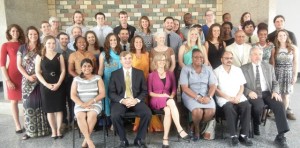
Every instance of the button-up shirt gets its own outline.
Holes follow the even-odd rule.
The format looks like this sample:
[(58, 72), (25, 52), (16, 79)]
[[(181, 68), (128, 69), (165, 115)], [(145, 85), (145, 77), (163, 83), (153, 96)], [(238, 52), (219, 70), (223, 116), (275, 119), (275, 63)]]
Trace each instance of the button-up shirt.
[[(104, 47), (104, 45), (105, 39), (108, 34), (113, 32), (113, 30), (110, 26), (106, 25), (102, 26), (97, 26), (92, 28), (91, 30), (94, 31), (98, 39), (98, 42), (100, 47)], [(100, 38), (100, 34), (102, 28), (102, 31), (104, 40), (101, 41)]]

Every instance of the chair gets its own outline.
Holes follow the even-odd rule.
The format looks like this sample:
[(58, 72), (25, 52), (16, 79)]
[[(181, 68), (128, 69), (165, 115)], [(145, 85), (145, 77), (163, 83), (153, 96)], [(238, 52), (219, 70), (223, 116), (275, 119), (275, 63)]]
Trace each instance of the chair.
[(263, 106), (263, 111), (261, 119), (261, 121), (265, 127), (266, 124), (267, 118), (268, 117), (268, 113), (269, 113), (271, 109), (270, 108), (266, 103), (264, 107)]

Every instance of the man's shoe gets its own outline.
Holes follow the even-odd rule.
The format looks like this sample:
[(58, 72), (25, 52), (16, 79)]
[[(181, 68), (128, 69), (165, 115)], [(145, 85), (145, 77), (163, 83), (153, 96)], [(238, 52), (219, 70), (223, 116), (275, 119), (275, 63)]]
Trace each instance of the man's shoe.
[(241, 137), (243, 136), (239, 136), (239, 138), (238, 138), (240, 142), (241, 143), (247, 146), (252, 146), (253, 144), (254, 143), (250, 140), (251, 139), (247, 137), (249, 136)]
[(287, 113), (287, 119), (292, 120), (296, 120), (296, 118), (294, 114), (290, 112), (291, 113)]
[(254, 125), (254, 132), (253, 130), (254, 134), (255, 135), (259, 136), (260, 134), (260, 132), (259, 125)]
[(285, 135), (280, 135), (278, 134), (275, 139), (274, 141), (276, 145), (277, 144), (280, 148), (289, 148), (289, 146), (287, 144), (286, 137), (283, 136)]
[(140, 148), (147, 148), (147, 147), (144, 141), (139, 139), (135, 139), (134, 141), (134, 145)]
[(231, 139), (232, 141), (231, 142), (232, 146), (237, 146), (239, 142), (238, 137), (232, 137)]
[(120, 148), (125, 148), (129, 146), (129, 145), (128, 141), (121, 141), (119, 147)]

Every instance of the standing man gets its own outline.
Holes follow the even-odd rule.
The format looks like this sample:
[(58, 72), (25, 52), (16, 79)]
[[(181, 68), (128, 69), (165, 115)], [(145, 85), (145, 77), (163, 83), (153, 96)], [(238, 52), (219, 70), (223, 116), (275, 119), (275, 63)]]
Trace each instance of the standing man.
[[(73, 50), (71, 51), (76, 51), (74, 46), (75, 40), (79, 35), (80, 36), (82, 36), (82, 31), (81, 27), (77, 26), (75, 26), (72, 28), (71, 35), (68, 45), (67, 45), (69, 49)], [(74, 39), (72, 42), (71, 39), (72, 38)]]
[(244, 86), (245, 86), (244, 95), (247, 96), (249, 101), (252, 105), (252, 114), (254, 125), (254, 135), (260, 135), (259, 127), (261, 114), (263, 110), (264, 105), (267, 104), (274, 113), (278, 134), (275, 139), (275, 143), (282, 148), (287, 148), (288, 146), (284, 134), (290, 130), (287, 121), (286, 116), (286, 112), (280, 96), (279, 95), (279, 86), (277, 81), (276, 81), (274, 69), (271, 65), (262, 61), (262, 57), (263, 51), (259, 47), (255, 46), (251, 49), (251, 56), (250, 54), (251, 62), (241, 67), (247, 82)]
[[(233, 65), (232, 64), (233, 57), (233, 53), (229, 51), (225, 51), (222, 56), (221, 59), (222, 64), (214, 70), (216, 76), (218, 80), (218, 85), (216, 91), (217, 104), (223, 109), (225, 116), (227, 124), (232, 140), (232, 145), (234, 146), (238, 145), (239, 141), (247, 146), (251, 146), (253, 145), (252, 141), (248, 138), (249, 134), (251, 117), (251, 106), (247, 99), (243, 93), (244, 89), (244, 85), (246, 81), (242, 72), (240, 68)], [(240, 115), (240, 120), (241, 128), (239, 138), (237, 135), (237, 120)]]
[(243, 27), (242, 25), (242, 30), (244, 31), (246, 35), (245, 42), (251, 45), (257, 43), (259, 41), (258, 37), (254, 32), (256, 26), (255, 25), (253, 21), (251, 20), (244, 22)]
[[(276, 29), (276, 30), (269, 34), (268, 36), (268, 40), (274, 44), (275, 44), (275, 38), (278, 30), (286, 29), (285, 28), (285, 20), (284, 16), (280, 15), (278, 15), (274, 17), (273, 22)], [(293, 44), (297, 46), (297, 41), (295, 36), (293, 32), (286, 30), (288, 32), (289, 36), (289, 37), (291, 40)]]
[(184, 37), (184, 40), (188, 40), (187, 39), (188, 32), (192, 25), (193, 24), (192, 15), (191, 13), (185, 13), (183, 17), (184, 18), (184, 22), (185, 26), (181, 28), (181, 31)]
[(205, 12), (205, 16), (206, 24), (202, 26), (202, 28), (204, 35), (205, 39), (207, 38), (208, 32), (211, 25), (215, 23), (215, 15), (214, 11), (210, 10), (208, 10)]
[(241, 67), (241, 66), (250, 62), (249, 55), (251, 47), (251, 45), (245, 43), (245, 38), (246, 36), (243, 30), (238, 30), (235, 34), (235, 42), (229, 46), (226, 47), (226, 51), (231, 51), (233, 54), (233, 65), (238, 66), (236, 67)]
[(122, 118), (127, 110), (131, 110), (135, 112), (140, 118), (140, 123), (137, 135), (134, 141), (134, 145), (135, 145), (141, 148), (146, 148), (145, 142), (145, 138), (147, 131), (148, 126), (152, 115), (151, 111), (147, 105), (146, 105), (144, 100), (147, 96), (147, 87), (143, 72), (139, 70), (132, 67), (132, 54), (128, 51), (123, 51), (120, 55), (121, 62), (123, 67), (120, 69), (113, 72), (112, 71), (109, 87), (108, 93), (111, 100), (111, 116), (114, 127), (119, 136), (121, 142), (120, 143), (119, 148), (124, 148), (129, 146), (128, 140), (127, 140)]
[(130, 51), (129, 35), (129, 31), (127, 29), (123, 28), (122, 28), (119, 33), (118, 36), (120, 38), (120, 42), (121, 48), (123, 51)]
[(100, 47), (100, 51), (104, 51), (104, 45), (105, 39), (108, 34), (113, 32), (113, 29), (109, 26), (105, 24), (105, 14), (101, 12), (99, 12), (95, 14), (95, 17), (97, 24), (98, 25), (93, 28), (92, 27), (92, 31), (94, 31), (98, 39), (99, 47)]
[(129, 32), (129, 37), (128, 41), (130, 42), (133, 37), (136, 30), (136, 28), (135, 27), (130, 25), (127, 23), (128, 19), (128, 17), (127, 12), (123, 11), (119, 12), (119, 19), (120, 25), (114, 28), (113, 30), (114, 34), (118, 35), (122, 27), (123, 28), (124, 28), (128, 30)]

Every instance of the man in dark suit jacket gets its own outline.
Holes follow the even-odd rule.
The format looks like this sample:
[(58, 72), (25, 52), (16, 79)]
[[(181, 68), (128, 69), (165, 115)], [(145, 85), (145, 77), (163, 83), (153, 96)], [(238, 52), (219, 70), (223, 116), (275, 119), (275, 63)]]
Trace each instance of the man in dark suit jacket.
[(279, 87), (275, 77), (274, 68), (269, 64), (262, 61), (262, 57), (263, 51), (259, 47), (255, 46), (250, 50), (250, 55), (251, 63), (246, 64), (241, 67), (247, 83), (245, 84), (244, 91), (244, 95), (247, 96), (249, 101), (252, 105), (252, 114), (254, 122), (254, 135), (260, 135), (259, 126), (260, 122), (260, 118), (263, 110), (264, 105), (267, 104), (271, 109), (274, 113), (278, 134), (275, 139), (275, 143), (281, 147), (288, 147), (284, 134), (289, 131), (289, 128), (286, 117), (286, 112), (281, 98), (278, 93), (279, 91)]
[[(139, 127), (137, 135), (134, 141), (134, 145), (141, 147), (146, 147), (145, 142), (145, 138), (148, 126), (152, 115), (151, 111), (147, 105), (145, 104), (144, 100), (147, 96), (147, 86), (145, 80), (144, 75), (142, 71), (134, 68), (132, 68), (132, 57), (131, 53), (127, 51), (122, 51), (120, 57), (123, 68), (117, 70), (113, 72), (112, 71), (109, 87), (108, 93), (111, 100), (111, 116), (113, 125), (117, 132), (119, 136), (121, 142), (119, 147), (122, 148), (129, 146), (126, 136), (125, 132), (122, 118), (127, 110), (132, 110), (141, 118)], [(126, 87), (126, 85), (131, 87)]]

